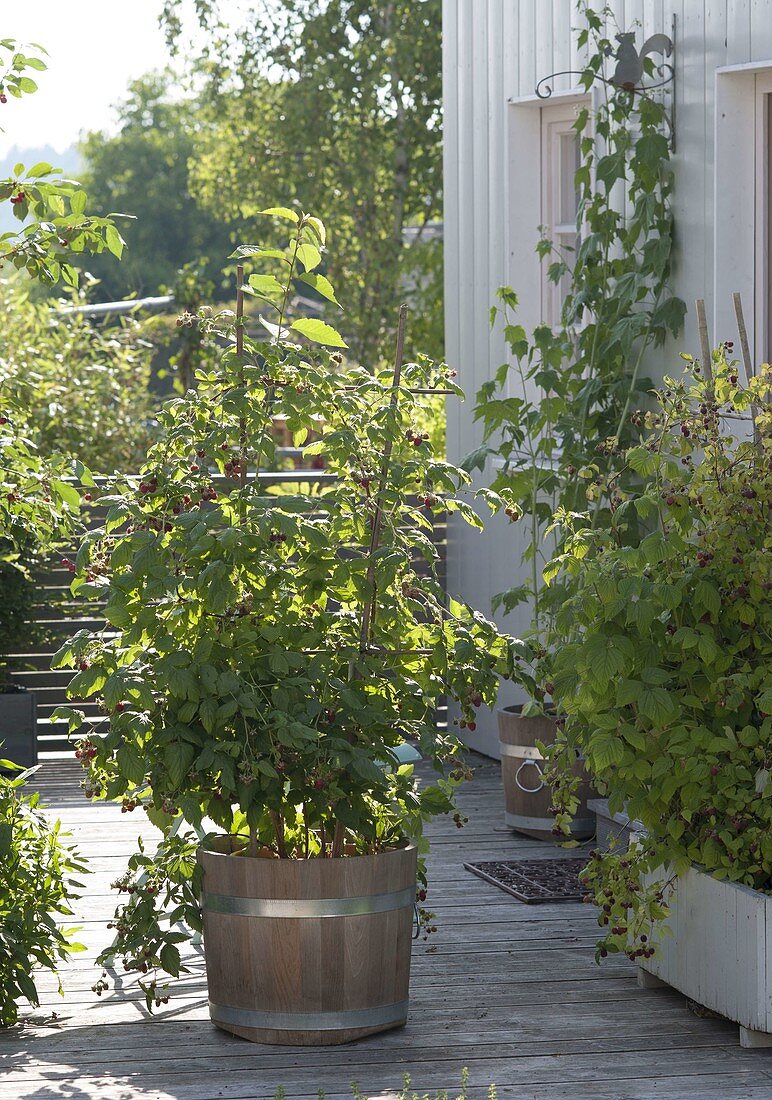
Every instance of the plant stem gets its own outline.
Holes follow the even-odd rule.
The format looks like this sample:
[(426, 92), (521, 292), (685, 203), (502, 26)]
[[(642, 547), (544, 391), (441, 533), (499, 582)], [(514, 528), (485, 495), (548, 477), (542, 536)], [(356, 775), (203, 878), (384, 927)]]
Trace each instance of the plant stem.
[(289, 856), (285, 841), (284, 832), (284, 818), (278, 811), (270, 810), (269, 815), (274, 829), (278, 854), (281, 859), (288, 859)]

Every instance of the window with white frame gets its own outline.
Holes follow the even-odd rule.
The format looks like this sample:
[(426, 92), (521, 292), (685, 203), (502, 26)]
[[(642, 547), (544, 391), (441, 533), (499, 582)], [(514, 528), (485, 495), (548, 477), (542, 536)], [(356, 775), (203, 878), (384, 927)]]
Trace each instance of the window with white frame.
[(553, 104), (541, 109), (541, 222), (557, 253), (545, 258), (542, 263), (542, 320), (554, 326), (559, 324), (563, 304), (570, 285), (570, 275), (566, 273), (557, 284), (548, 277), (549, 266), (558, 258), (563, 258), (572, 267), (578, 242), (576, 223), (579, 198), (575, 183), (575, 175), (580, 162), (580, 139), (574, 127), (577, 115), (578, 104)]

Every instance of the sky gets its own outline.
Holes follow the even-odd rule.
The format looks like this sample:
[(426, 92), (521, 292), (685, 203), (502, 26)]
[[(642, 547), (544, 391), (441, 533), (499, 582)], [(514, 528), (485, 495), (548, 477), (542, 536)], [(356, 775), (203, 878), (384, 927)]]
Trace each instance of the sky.
[(31, 73), (40, 87), (37, 93), (0, 105), (0, 159), (13, 147), (30, 148), (51, 145), (60, 152), (74, 143), (82, 131), (109, 128), (114, 124), (113, 105), (122, 98), (130, 81), (152, 69), (164, 68), (169, 58), (158, 20), (163, 0), (16, 0), (0, 0), (0, 38), (13, 38), (22, 43), (36, 42), (48, 49), (48, 72)]

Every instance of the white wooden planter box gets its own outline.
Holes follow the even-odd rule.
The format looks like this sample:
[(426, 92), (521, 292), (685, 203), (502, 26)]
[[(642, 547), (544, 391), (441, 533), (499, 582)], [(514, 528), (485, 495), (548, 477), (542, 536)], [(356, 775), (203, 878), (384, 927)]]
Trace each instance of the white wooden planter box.
[(669, 901), (670, 915), (666, 923), (672, 929), (672, 935), (656, 936), (657, 953), (639, 966), (639, 984), (648, 988), (665, 982), (698, 1003), (740, 1024), (740, 1042), (742, 1046), (772, 1046), (772, 897), (738, 884), (721, 881), (695, 869), (691, 869), (680, 877)]

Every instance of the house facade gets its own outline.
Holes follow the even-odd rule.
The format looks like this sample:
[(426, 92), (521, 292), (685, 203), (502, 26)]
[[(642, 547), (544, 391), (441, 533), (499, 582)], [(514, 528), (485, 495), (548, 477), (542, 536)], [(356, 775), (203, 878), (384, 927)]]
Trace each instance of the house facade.
[[(473, 421), (474, 394), (507, 357), (501, 331), (488, 325), (498, 286), (511, 285), (520, 298), (519, 321), (529, 330), (538, 322), (555, 320), (561, 301), (535, 251), (541, 224), (557, 237), (572, 232), (572, 196), (578, 144), (571, 128), (578, 109), (591, 100), (577, 84), (584, 60), (577, 44), (578, 13), (575, 0), (444, 0), (445, 281), (447, 357), (467, 395), (466, 403), (448, 407), (448, 453), (454, 462), (480, 444), (480, 428)], [(610, 0), (615, 26), (609, 32), (633, 31), (638, 49), (650, 35), (665, 34), (674, 42), (671, 63), (675, 77), (666, 94), (671, 98), (674, 146), (676, 244), (673, 289), (689, 306), (685, 330), (678, 343), (659, 351), (649, 373), (678, 370), (677, 350), (698, 351), (694, 299), (705, 299), (713, 342), (738, 338), (731, 294), (740, 291), (755, 362), (772, 359), (772, 0)], [(522, 581), (524, 537), (516, 526), (495, 518), (482, 535), (454, 519), (449, 528), (448, 585), (482, 610), (489, 611), (493, 595)], [(499, 756), (495, 717), (482, 714), (468, 743), (488, 755)], [(528, 608), (521, 608), (502, 621), (515, 635), (528, 627)], [(550, 98), (536, 95), (538, 82), (555, 74)], [(503, 703), (520, 701), (505, 685)]]

